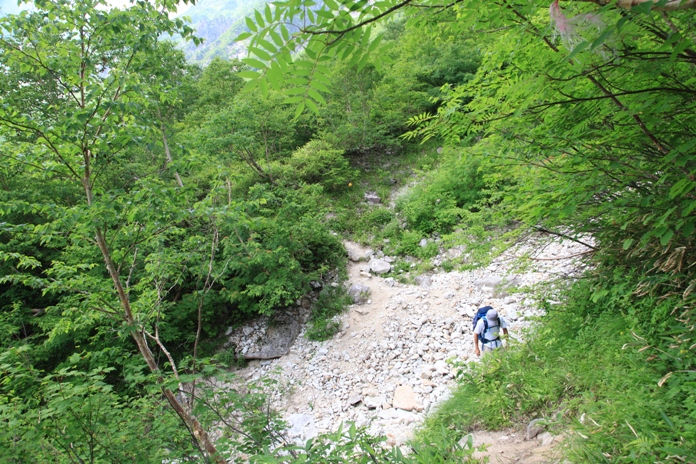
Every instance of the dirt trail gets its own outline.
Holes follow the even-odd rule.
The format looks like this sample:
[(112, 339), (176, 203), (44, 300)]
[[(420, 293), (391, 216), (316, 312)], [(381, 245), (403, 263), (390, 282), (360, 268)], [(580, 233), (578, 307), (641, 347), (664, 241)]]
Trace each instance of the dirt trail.
[(485, 444), (485, 451), (476, 452), (474, 457), (483, 461), (484, 456), (488, 457), (488, 463), (493, 464), (507, 464), (511, 463), (528, 464), (538, 464), (557, 463), (561, 462), (559, 446), (560, 442), (559, 438), (545, 432), (533, 440), (524, 440), (524, 435), (513, 431), (492, 432), (482, 431), (472, 433), (475, 448)]
[[(478, 362), (472, 348), (471, 317), (478, 306), (490, 304), (509, 320), (511, 333), (518, 338), (531, 317), (541, 315), (532, 294), (507, 292), (510, 285), (519, 288), (535, 284), (577, 271), (577, 255), (586, 250), (576, 243), (538, 240), (509, 250), (485, 268), (470, 271), (433, 274), (418, 286), (398, 283), (395, 279), (370, 274), (368, 262), (350, 262), (348, 269), (350, 283), (370, 287), (369, 300), (364, 304), (354, 305), (339, 318), (342, 329), (333, 339), (322, 342), (311, 342), (300, 334), (287, 355), (273, 360), (252, 362), (238, 374), (249, 381), (264, 377), (274, 377), (288, 388), (273, 394), (274, 407), (281, 411), (290, 426), (288, 433), (290, 439), (302, 441), (322, 432), (333, 431), (342, 423), (351, 422), (367, 427), (371, 434), (387, 436), (389, 444), (404, 446), (428, 412), (447, 399), (456, 383), (451, 361)], [(525, 442), (524, 434), (516, 431), (492, 432), (473, 432), (475, 446), (485, 443), (491, 446), (477, 457), (488, 456), (491, 463), (547, 463), (560, 462), (553, 454), (553, 436), (546, 434)], [(529, 266), (520, 271), (514, 264), (516, 257), (532, 254), (535, 258)], [(231, 335), (237, 345), (246, 327)], [(358, 252), (369, 255), (366, 249), (359, 247)]]

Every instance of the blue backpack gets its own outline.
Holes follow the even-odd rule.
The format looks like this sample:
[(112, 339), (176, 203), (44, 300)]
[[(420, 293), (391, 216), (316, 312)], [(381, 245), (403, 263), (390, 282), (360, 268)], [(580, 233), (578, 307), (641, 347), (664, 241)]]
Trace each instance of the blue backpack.
[(480, 308), (479, 308), (476, 314), (474, 315), (472, 323), (472, 330), (474, 330), (477, 324), (478, 320), (484, 318), (484, 320), (487, 313), (490, 309), (494, 309), (490, 306), (485, 306)]
[[(489, 310), (494, 309), (490, 306), (485, 306), (478, 309), (477, 313), (474, 315), (473, 320), (472, 331), (475, 330), (478, 320), (483, 319), (484, 325), (484, 329), (481, 334), (479, 338), (482, 344), (493, 342), (499, 340), (499, 338), (494, 339), (490, 340), (485, 339), (485, 335), (489, 329), (488, 320), (486, 319), (486, 315)], [(500, 326), (500, 319), (498, 316), (497, 321), (497, 325)]]

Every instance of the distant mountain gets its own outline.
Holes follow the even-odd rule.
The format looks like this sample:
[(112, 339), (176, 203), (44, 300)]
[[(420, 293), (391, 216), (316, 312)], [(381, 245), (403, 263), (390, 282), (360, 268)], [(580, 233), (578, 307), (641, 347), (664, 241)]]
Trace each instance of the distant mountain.
[(242, 57), (247, 53), (244, 45), (234, 43), (234, 38), (248, 29), (245, 23), (245, 17), (252, 13), (254, 9), (260, 9), (268, 0), (201, 0), (181, 15), (191, 18), (191, 24), (197, 31), (196, 35), (204, 39), (204, 43), (197, 47), (192, 43), (183, 44), (182, 47), (189, 61), (204, 65), (217, 56), (224, 58)]

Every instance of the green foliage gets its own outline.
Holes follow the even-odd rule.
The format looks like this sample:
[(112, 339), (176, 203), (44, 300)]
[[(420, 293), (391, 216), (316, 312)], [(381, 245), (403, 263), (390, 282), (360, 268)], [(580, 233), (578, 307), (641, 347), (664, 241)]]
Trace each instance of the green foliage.
[(327, 340), (337, 333), (340, 329), (340, 323), (332, 318), (345, 310), (352, 301), (345, 288), (340, 285), (336, 287), (330, 286), (326, 287), (320, 292), (317, 300), (312, 308), (309, 320), (310, 326), (306, 332), (306, 336), (311, 340)]
[(445, 156), (440, 166), (426, 175), (422, 182), (415, 187), (405, 196), (401, 198), (398, 204), (398, 210), (403, 213), (409, 227), (422, 233), (427, 234), (434, 232), (447, 233), (460, 223), (464, 214), (464, 209), (476, 212), (479, 208), (480, 204), (486, 197), (484, 175), (481, 171), (480, 162), (474, 157), (460, 155), (455, 152)]
[(306, 183), (322, 185), (327, 192), (334, 192), (347, 189), (354, 175), (353, 171), (350, 167), (341, 150), (335, 149), (330, 143), (320, 140), (313, 140), (294, 152), (288, 162), (293, 171), (293, 175), (298, 179)]
[(308, 291), (310, 280), (321, 280), (322, 274), (336, 268), (345, 261), (342, 243), (316, 219), (317, 211), (312, 208), (317, 204), (319, 189), (310, 187), (300, 190), (283, 190), (271, 191), (261, 186), (252, 189), (252, 201), (236, 205), (237, 209), (228, 212), (226, 220), (221, 226), (226, 236), (222, 243), (229, 271), (223, 279), (223, 295), (243, 312), (269, 314), (276, 308), (291, 304)]
[[(145, 463), (170, 458), (170, 451), (175, 449), (191, 455), (195, 453), (177, 419), (161, 402), (157, 395), (144, 395), (127, 398), (121, 397), (105, 379), (113, 368), (97, 368), (84, 372), (67, 365), (51, 375), (45, 375), (26, 362), (32, 356), (29, 347), (25, 346), (6, 351), (0, 355), (0, 369), (4, 375), (0, 389), (0, 459), (4, 462), (43, 462), (70, 463), (78, 461), (102, 463), (124, 461)], [(85, 360), (76, 354), (70, 361), (76, 365)]]
[(470, 443), (464, 447), (460, 446), (452, 437), (444, 438), (431, 442), (422, 442), (412, 447), (412, 453), (405, 455), (399, 447), (388, 447), (384, 445), (385, 437), (375, 438), (366, 433), (365, 428), (357, 428), (352, 422), (347, 425), (342, 425), (335, 433), (325, 434), (309, 440), (305, 444), (298, 446), (287, 445), (276, 448), (273, 453), (264, 453), (253, 458), (251, 462), (262, 462), (290, 464), (312, 462), (350, 462), (367, 464), (377, 462), (386, 462), (402, 464), (435, 464), (473, 462), (472, 457), (474, 450)]

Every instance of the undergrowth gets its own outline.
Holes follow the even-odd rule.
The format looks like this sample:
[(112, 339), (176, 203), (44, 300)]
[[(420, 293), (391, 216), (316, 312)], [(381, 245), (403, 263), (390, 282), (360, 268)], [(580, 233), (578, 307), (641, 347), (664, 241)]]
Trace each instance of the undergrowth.
[(344, 287), (339, 285), (338, 287), (326, 286), (320, 293), (317, 301), (313, 307), (310, 315), (309, 324), (306, 334), (307, 338), (317, 341), (330, 339), (340, 328), (340, 323), (334, 318), (339, 314), (352, 302)]

